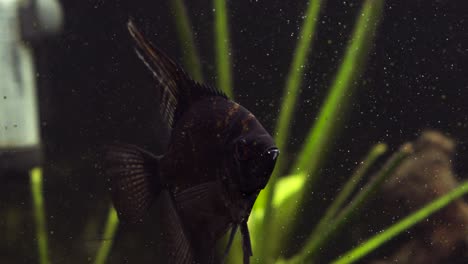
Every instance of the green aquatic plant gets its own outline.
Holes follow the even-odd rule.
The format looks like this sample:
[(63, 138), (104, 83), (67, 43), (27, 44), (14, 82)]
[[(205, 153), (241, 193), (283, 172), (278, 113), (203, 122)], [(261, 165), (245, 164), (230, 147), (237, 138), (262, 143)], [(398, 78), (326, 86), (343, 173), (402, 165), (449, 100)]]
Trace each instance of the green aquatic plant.
[(374, 146), (364, 160), (356, 170), (354, 174), (350, 177), (341, 190), (334, 199), (331, 204), (325, 212), (311, 234), (310, 239), (312, 241), (318, 240), (321, 236), (321, 232), (326, 229), (326, 226), (331, 222), (333, 218), (337, 216), (339, 209), (343, 207), (343, 206), (347, 200), (355, 190), (357, 186), (362, 179), (367, 173), (371, 167), (378, 158), (385, 153), (387, 149), (387, 145), (380, 143)]
[(102, 264), (106, 263), (107, 258), (114, 242), (113, 239), (118, 226), (118, 218), (117, 213), (113, 206), (111, 206), (109, 210), (104, 230), (102, 237), (106, 238), (110, 238), (110, 239), (102, 241), (97, 251), (96, 258), (95, 256), (94, 264)]
[(183, 62), (188, 71), (193, 78), (197, 81), (203, 82), (203, 78), (200, 61), (197, 48), (196, 48), (193, 34), (192, 33), (192, 29), (188, 14), (185, 6), (183, 0), (175, 0), (170, 2), (174, 11), (174, 20), (179, 39), (183, 52)]
[(425, 206), (394, 224), (383, 231), (364, 242), (363, 243), (332, 262), (334, 264), (345, 264), (352, 263), (359, 260), (372, 251), (391, 239), (420, 222), (428, 218), (428, 217), (449, 204), (456, 199), (468, 193), (468, 182), (464, 181), (460, 185), (450, 192), (436, 199)]
[[(292, 204), (289, 213), (293, 215), (297, 215), (298, 209), (302, 207), (305, 196), (312, 192), (315, 183), (319, 176), (318, 172), (321, 165), (326, 158), (327, 150), (333, 139), (340, 129), (341, 119), (342, 113), (346, 111), (355, 87), (354, 83), (355, 79), (363, 69), (365, 59), (370, 51), (370, 47), (373, 42), (375, 30), (379, 22), (381, 16), (383, 5), (383, 0), (373, 1), (369, 0), (364, 2), (352, 34), (351, 39), (346, 49), (346, 53), (330, 88), (329, 93), (323, 105), (320, 110), (317, 118), (306, 138), (297, 159), (291, 167), (292, 173), (297, 172), (307, 174), (307, 180), (300, 192), (298, 201)], [(289, 217), (276, 223), (289, 228), (281, 232), (276, 232), (278, 237), (272, 240), (276, 244), (267, 249), (266, 255), (272, 256), (282, 248), (289, 242), (291, 234), (295, 232), (296, 227), (294, 217)], [(264, 221), (273, 221), (264, 219)]]
[(222, 90), (231, 98), (233, 97), (232, 80), (232, 76), (229, 41), (229, 36), (228, 19), (226, 3), (224, 0), (214, 0), (214, 8), (215, 18), (214, 22), (215, 42), (216, 57), (217, 75), (217, 87)]
[(39, 264), (46, 264), (50, 263), (49, 258), (47, 227), (46, 218), (46, 214), (43, 193), (43, 183), (42, 168), (37, 167), (30, 170), (30, 180), (31, 190), (34, 212), (36, 232), (36, 239), (38, 248)]
[[(280, 112), (275, 130), (275, 141), (279, 149), (283, 150), (286, 149), (286, 139), (288, 138), (291, 121), (296, 104), (307, 58), (310, 51), (313, 38), (315, 36), (316, 26), (319, 19), (319, 14), (322, 4), (321, 0), (311, 1), (307, 10), (306, 15), (299, 37), (299, 42), (294, 53), (293, 60), (288, 75)], [(270, 178), (269, 183), (263, 192), (258, 196), (257, 207), (264, 207), (262, 230), (263, 233), (267, 233), (271, 227), (272, 202), (275, 192), (276, 180), (283, 171), (284, 163), (284, 158), (280, 155), (273, 173)], [(255, 243), (260, 246), (259, 254), (266, 253), (268, 244)], [(263, 259), (264, 255), (259, 257)]]
[[(315, 230), (309, 238), (302, 250), (290, 262), (295, 263), (312, 262), (320, 249), (326, 242), (339, 232), (344, 225), (351, 220), (353, 216), (357, 215), (362, 208), (365, 202), (369, 201), (376, 193), (379, 188), (383, 183), (394, 171), (397, 167), (412, 151), (411, 145), (404, 145), (402, 149), (394, 154), (383, 167), (358, 193), (347, 206), (338, 213), (338, 209), (342, 206), (346, 196), (353, 191), (357, 184), (352, 181), (365, 175), (360, 173), (351, 177), (349, 182), (344, 186), (344, 194), (339, 194), (330, 207), (329, 211), (327, 211), (317, 225)], [(369, 168), (377, 157), (373, 157), (372, 150), (366, 168)]]

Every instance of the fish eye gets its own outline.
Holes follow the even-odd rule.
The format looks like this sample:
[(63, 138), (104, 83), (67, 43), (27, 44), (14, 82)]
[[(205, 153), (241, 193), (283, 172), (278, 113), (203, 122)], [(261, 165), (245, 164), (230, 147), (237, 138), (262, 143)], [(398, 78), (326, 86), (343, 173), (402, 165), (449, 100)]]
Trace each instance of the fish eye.
[(278, 157), (280, 152), (278, 148), (274, 147), (273, 147), (264, 152), (262, 155), (264, 157), (268, 160), (271, 160), (275, 162)]

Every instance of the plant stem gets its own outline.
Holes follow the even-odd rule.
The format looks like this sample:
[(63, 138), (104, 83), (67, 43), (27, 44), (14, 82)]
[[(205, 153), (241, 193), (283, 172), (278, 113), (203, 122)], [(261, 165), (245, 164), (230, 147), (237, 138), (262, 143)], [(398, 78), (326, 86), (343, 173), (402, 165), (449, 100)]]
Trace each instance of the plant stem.
[(111, 206), (108, 213), (108, 217), (106, 221), (105, 230), (103, 236), (105, 239), (109, 238), (109, 240), (103, 240), (97, 252), (95, 259), (94, 264), (102, 264), (106, 263), (110, 250), (112, 247), (113, 243), (113, 239), (118, 226), (118, 217), (116, 212), (114, 208)]
[[(298, 201), (295, 205), (295, 211), (299, 212), (299, 208), (303, 207), (306, 199), (310, 200), (309, 194), (313, 192), (318, 176), (318, 171), (322, 163), (326, 158), (335, 135), (339, 130), (343, 113), (345, 113), (350, 104), (353, 93), (354, 84), (361, 71), (364, 69), (365, 59), (368, 55), (370, 51), (370, 47), (374, 39), (376, 29), (382, 15), (384, 0), (366, 0), (363, 4), (350, 41), (346, 49), (345, 55), (329, 91), (329, 93), (319, 113), (316, 121), (308, 134), (296, 161), (293, 165), (290, 174), (298, 173), (305, 173), (308, 177)], [(281, 239), (282, 243), (290, 243), (289, 237), (297, 231), (292, 217), (285, 223), (281, 224), (288, 227), (286, 237)], [(299, 213), (296, 217), (301, 217)]]
[(346, 183), (340, 193), (336, 197), (316, 226), (310, 237), (309, 241), (315, 241), (319, 240), (322, 235), (322, 232), (327, 229), (327, 226), (337, 214), (338, 210), (342, 207), (345, 202), (355, 189), (357, 185), (377, 159), (386, 152), (387, 147), (384, 143), (379, 143), (374, 146), (368, 154), (365, 159)]
[(179, 38), (179, 42), (182, 47), (183, 57), (183, 61), (185, 66), (189, 72), (192, 77), (197, 81), (202, 82), (203, 80), (202, 70), (200, 61), (199, 54), (195, 45), (194, 36), (192, 28), (188, 14), (183, 0), (172, 0), (171, 3), (175, 13), (175, 23)]
[(215, 24), (215, 31), (216, 53), (216, 61), (218, 74), (217, 83), (218, 88), (222, 90), (231, 98), (233, 97), (232, 84), (231, 68), (231, 64), (229, 42), (229, 31), (228, 26), (226, 4), (224, 0), (214, 0)]
[(333, 83), (330, 89), (330, 92), (320, 112), (317, 120), (310, 132), (296, 161), (292, 169), (309, 173), (308, 186), (313, 185), (317, 177), (316, 171), (321, 159), (325, 155), (321, 155), (329, 145), (332, 133), (336, 128), (339, 119), (340, 111), (349, 101), (350, 89), (356, 77), (363, 68), (363, 63), (360, 63), (369, 52), (368, 44), (372, 43), (375, 29), (381, 15), (383, 0), (366, 0), (363, 6), (358, 20), (355, 27), (352, 39), (347, 48), (346, 54)]
[(354, 216), (358, 214), (368, 200), (369, 201), (376, 193), (385, 180), (390, 176), (406, 157), (408, 157), (413, 151), (411, 144), (407, 143), (402, 146), (399, 151), (393, 154), (391, 158), (386, 163), (382, 169), (371, 179), (353, 199), (335, 218), (328, 226), (325, 224), (324, 230), (319, 231), (319, 235), (311, 237), (306, 243), (306, 244), (299, 254), (293, 259), (292, 263), (300, 263), (306, 260), (311, 261), (320, 249), (326, 242), (340, 231), (344, 224), (350, 221)]
[(385, 230), (369, 239), (332, 262), (334, 264), (345, 264), (357, 261), (380, 246), (416, 224), (426, 219), (432, 214), (446, 206), (456, 199), (468, 193), (468, 181), (465, 181), (452, 191), (436, 199), (417, 211), (402, 219)]
[(46, 217), (42, 187), (43, 180), (42, 177), (42, 170), (39, 166), (30, 171), (30, 178), (31, 190), (33, 201), (35, 219), (36, 227), (36, 237), (38, 245), (39, 263), (42, 264), (46, 264), (50, 263), (48, 253), (48, 243), (47, 234)]
[(319, 20), (319, 15), (322, 4), (322, 0), (310, 0), (308, 6), (305, 19), (303, 23), (296, 48), (293, 56), (293, 60), (290, 66), (284, 91), (283, 98), (278, 119), (276, 124), (275, 135), (275, 142), (279, 149), (286, 149), (286, 140), (289, 134), (291, 121), (300, 91), (300, 87), (302, 83), (304, 70), (306, 67), (307, 59), (312, 47), (312, 41), (315, 35), (317, 23)]
[[(303, 77), (303, 73), (307, 62), (308, 55), (311, 49), (311, 44), (316, 32), (316, 26), (319, 19), (319, 15), (322, 3), (322, 0), (311, 0), (308, 4), (308, 8), (306, 12), (306, 16), (299, 35), (299, 41), (297, 44), (289, 71), (284, 92), (281, 108), (275, 131), (275, 143), (280, 150), (286, 149), (286, 140), (288, 136), (291, 122)], [(259, 196), (259, 200), (264, 199), (264, 206), (265, 210), (262, 227), (263, 227), (262, 233), (265, 234), (269, 232), (270, 226), (272, 203), (277, 177), (282, 173), (284, 165), (284, 159), (280, 156), (273, 173), (270, 178), (268, 186), (262, 193), (263, 198)], [(267, 253), (265, 247), (259, 251), (264, 257)], [(264, 243), (256, 243), (259, 245)]]
[(342, 190), (337, 196), (335, 200), (334, 200), (329, 208), (326, 212), (323, 218), (326, 219), (326, 222), (336, 215), (337, 212), (352, 193), (357, 185), (377, 159), (386, 152), (387, 147), (384, 143), (379, 143), (374, 146), (369, 153), (363, 163), (358, 168), (352, 176), (346, 183)]

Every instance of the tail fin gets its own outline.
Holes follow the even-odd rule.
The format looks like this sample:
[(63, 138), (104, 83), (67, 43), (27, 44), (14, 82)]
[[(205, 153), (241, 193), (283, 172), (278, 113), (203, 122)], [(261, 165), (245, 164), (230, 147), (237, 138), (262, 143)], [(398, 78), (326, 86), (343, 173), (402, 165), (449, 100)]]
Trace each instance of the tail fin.
[(159, 175), (159, 157), (156, 156), (136, 146), (130, 145), (115, 145), (108, 148), (105, 158), (105, 171), (110, 183), (110, 187), (113, 203), (120, 220), (125, 223), (136, 223), (141, 222), (143, 217), (161, 191), (161, 185)]

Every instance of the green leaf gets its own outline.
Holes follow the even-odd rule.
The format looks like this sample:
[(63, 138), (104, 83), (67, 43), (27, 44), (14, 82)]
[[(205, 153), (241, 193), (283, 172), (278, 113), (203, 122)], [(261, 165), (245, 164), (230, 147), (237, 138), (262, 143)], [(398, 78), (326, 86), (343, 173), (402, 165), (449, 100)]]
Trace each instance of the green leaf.
[[(333, 82), (328, 95), (320, 111), (317, 119), (310, 131), (304, 143), (296, 161), (292, 166), (292, 173), (307, 173), (307, 180), (300, 199), (295, 205), (295, 213), (304, 205), (303, 200), (310, 199), (309, 195), (313, 192), (318, 176), (318, 171), (322, 163), (326, 158), (335, 135), (340, 131), (342, 122), (343, 113), (345, 113), (350, 104), (352, 96), (354, 93), (355, 82), (364, 68), (365, 60), (370, 52), (372, 44), (374, 40), (375, 31), (382, 15), (384, 0), (366, 0), (362, 7), (350, 41), (346, 49), (346, 53)], [(289, 236), (295, 232), (296, 228), (294, 218), (290, 218), (289, 222), (281, 223), (289, 228), (284, 237), (279, 238), (280, 243), (290, 243)]]
[(118, 226), (118, 217), (114, 207), (111, 206), (109, 209), (108, 217), (106, 221), (103, 237), (107, 239), (108, 238), (110, 239), (101, 241), (101, 243), (96, 255), (95, 259), (94, 264), (105, 264), (107, 260), (110, 251), (112, 247), (113, 243), (114, 236)]
[(376, 194), (385, 180), (392, 175), (396, 168), (400, 165), (402, 161), (410, 155), (413, 151), (411, 144), (405, 144), (395, 153), (389, 159), (383, 167), (358, 193), (346, 207), (337, 215), (322, 224), (319, 223), (317, 228), (320, 229), (316, 235), (310, 236), (302, 250), (291, 260), (291, 263), (295, 263), (312, 262), (318, 253), (320, 248), (324, 246), (326, 242), (340, 232), (341, 228), (355, 216), (359, 214), (366, 202), (372, 199)]
[[(287, 146), (286, 141), (288, 137), (291, 122), (299, 93), (305, 67), (307, 63), (307, 59), (311, 48), (312, 41), (315, 35), (317, 23), (319, 19), (319, 15), (322, 4), (322, 0), (313, 0), (308, 2), (308, 7), (302, 27), (299, 36), (299, 40), (296, 47), (290, 67), (287, 79), (279, 115), (275, 131), (275, 142), (279, 149), (285, 153)], [(269, 233), (270, 225), (272, 201), (274, 195), (276, 180), (283, 171), (284, 165), (284, 158), (280, 155), (273, 173), (265, 190), (259, 197), (257, 203), (260, 203), (265, 209), (265, 217), (263, 219), (263, 233)], [(266, 252), (268, 247), (268, 242), (265, 240), (265, 247), (260, 249), (260, 254), (265, 256), (270, 254)]]
[(217, 83), (218, 88), (222, 90), (231, 98), (233, 97), (232, 81), (231, 70), (231, 63), (229, 43), (230, 42), (229, 37), (228, 20), (227, 15), (226, 4), (224, 0), (214, 0), (215, 26), (216, 59), (217, 70), (218, 74)]
[(179, 37), (179, 43), (181, 44), (183, 55), (183, 61), (185, 66), (192, 77), (197, 81), (202, 82), (203, 80), (202, 70), (197, 48), (196, 49), (195, 42), (193, 36), (192, 28), (188, 14), (183, 0), (172, 0), (168, 2), (170, 2), (175, 13), (174, 18), (175, 23), (177, 32)]
[(48, 237), (45, 208), (43, 195), (42, 188), (43, 183), (42, 174), (42, 168), (37, 167), (30, 170), (30, 180), (31, 190), (33, 202), (35, 221), (36, 227), (36, 239), (38, 244), (39, 264), (46, 264), (50, 263), (48, 253)]

